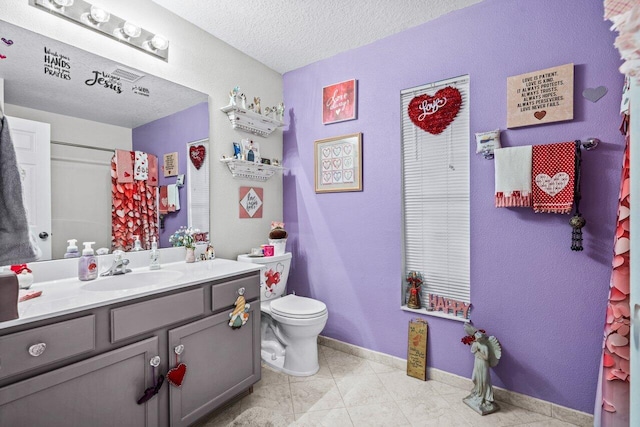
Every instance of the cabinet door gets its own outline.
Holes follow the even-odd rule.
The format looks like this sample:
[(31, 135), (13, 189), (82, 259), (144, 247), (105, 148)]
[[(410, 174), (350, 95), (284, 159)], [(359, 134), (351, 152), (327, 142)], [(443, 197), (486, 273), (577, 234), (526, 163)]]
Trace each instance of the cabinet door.
[(158, 426), (158, 407), (157, 396), (142, 405), (135, 403), (147, 387), (153, 384), (152, 369), (149, 363), (150, 359), (158, 354), (158, 338), (154, 337), (33, 378), (4, 387), (0, 389), (0, 426), (54, 427), (58, 426), (73, 427)]
[(187, 426), (248, 388), (260, 379), (260, 320), (259, 299), (250, 304), (249, 319), (245, 325), (235, 330), (228, 325), (232, 309), (169, 331), (170, 366), (175, 366), (175, 355), (173, 351), (176, 346), (183, 345), (184, 349), (178, 360), (186, 365), (187, 369), (181, 388), (170, 385), (170, 412), (171, 426)]

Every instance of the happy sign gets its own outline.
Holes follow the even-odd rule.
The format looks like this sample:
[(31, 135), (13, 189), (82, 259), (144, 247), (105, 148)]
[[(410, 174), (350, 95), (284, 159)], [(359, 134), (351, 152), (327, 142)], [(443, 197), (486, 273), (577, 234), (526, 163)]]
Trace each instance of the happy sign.
[(433, 96), (425, 94), (414, 97), (410, 102), (408, 108), (408, 113), (409, 117), (414, 124), (425, 131), (435, 135), (442, 133), (453, 121), (457, 115), (462, 105), (462, 99), (459, 90), (450, 86), (448, 86), (436, 92)]

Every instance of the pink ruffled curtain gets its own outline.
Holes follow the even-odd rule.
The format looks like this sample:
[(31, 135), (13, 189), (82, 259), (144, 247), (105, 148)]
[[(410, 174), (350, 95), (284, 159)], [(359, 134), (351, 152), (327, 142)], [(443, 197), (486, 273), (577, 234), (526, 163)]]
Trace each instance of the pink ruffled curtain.
[(609, 298), (607, 307), (602, 360), (602, 376), (600, 380), (601, 385), (602, 409), (600, 413), (600, 420), (596, 420), (596, 425), (625, 427), (629, 425), (630, 385), (630, 271), (629, 267), (630, 253), (630, 241), (629, 237), (630, 223), (630, 205), (629, 134), (627, 134), (622, 174), (614, 249), (613, 269), (610, 284)]
[(118, 249), (126, 251), (130, 251), (134, 246), (134, 236), (138, 235), (143, 249), (150, 249), (154, 235), (159, 242), (158, 233), (158, 210), (156, 192), (156, 187), (150, 185), (144, 180), (134, 180), (130, 183), (118, 183), (116, 161), (115, 155), (111, 162), (112, 192), (112, 250)]

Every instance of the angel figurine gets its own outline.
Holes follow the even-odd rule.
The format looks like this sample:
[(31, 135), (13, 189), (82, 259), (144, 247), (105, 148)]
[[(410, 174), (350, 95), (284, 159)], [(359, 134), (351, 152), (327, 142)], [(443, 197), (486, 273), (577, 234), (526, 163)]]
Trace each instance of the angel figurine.
[(262, 114), (260, 103), (261, 102), (260, 97), (254, 97), (254, 111), (258, 114)]
[(490, 367), (496, 367), (501, 356), (501, 347), (499, 342), (495, 336), (487, 336), (484, 330), (477, 329), (468, 323), (465, 323), (464, 327), (468, 337), (463, 338), (463, 342), (471, 344), (471, 353), (473, 353), (475, 358), (472, 379), (474, 386), (471, 394), (464, 398), (463, 402), (481, 415), (497, 412), (500, 408), (494, 400), (493, 388), (491, 384)]

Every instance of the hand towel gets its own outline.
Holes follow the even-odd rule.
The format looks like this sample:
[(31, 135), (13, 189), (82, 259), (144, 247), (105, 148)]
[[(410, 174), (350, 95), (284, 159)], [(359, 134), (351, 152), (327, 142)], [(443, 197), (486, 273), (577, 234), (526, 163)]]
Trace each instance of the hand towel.
[(179, 190), (176, 184), (171, 184), (167, 186), (168, 212), (174, 212), (180, 210)]
[(149, 153), (148, 158), (148, 175), (147, 184), (151, 186), (158, 186), (158, 157)]
[(536, 213), (554, 213), (567, 214), (571, 211), (574, 199), (575, 163), (575, 142), (563, 142), (551, 144), (534, 146), (532, 152), (532, 200), (533, 208)]
[(159, 189), (159, 213), (162, 214), (166, 214), (169, 212), (168, 207), (169, 206), (168, 201), (168, 191), (167, 186), (160, 186)]
[(117, 183), (133, 183), (133, 165), (132, 152), (125, 150), (116, 150), (116, 167)]
[(494, 149), (495, 167), (495, 207), (531, 207), (531, 188), (532, 150), (532, 146), (521, 146), (517, 147)]
[(7, 117), (3, 116), (0, 120), (0, 249), (0, 265), (19, 264), (36, 260), (36, 255), (31, 243), (29, 227), (26, 211), (23, 201), (21, 176), (13, 143), (11, 137)]
[(147, 153), (140, 151), (135, 151), (134, 170), (134, 179), (140, 181), (147, 180), (148, 176), (148, 157)]

